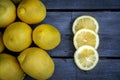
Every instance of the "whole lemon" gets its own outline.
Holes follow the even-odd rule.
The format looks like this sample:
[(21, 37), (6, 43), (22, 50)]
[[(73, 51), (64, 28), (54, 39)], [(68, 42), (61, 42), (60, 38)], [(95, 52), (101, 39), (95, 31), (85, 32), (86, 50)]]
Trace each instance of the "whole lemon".
[(34, 78), (38, 80), (45, 80), (49, 78), (53, 75), (54, 71), (54, 63), (50, 56), (49, 56), (47, 52), (39, 48), (36, 47), (33, 47), (25, 49), (23, 52), (22, 51), (18, 57), (18, 60), (22, 69), (23, 69), (25, 73)]
[(32, 35), (32, 30), (30, 26), (23, 22), (15, 22), (11, 24), (5, 29), (3, 36), (3, 41), (6, 47), (10, 50), (15, 52), (19, 52), (30, 46), (32, 42), (31, 33)]
[(1, 53), (3, 54), (0, 54), (0, 80), (23, 80), (25, 76), (24, 72), (23, 72), (18, 63), (16, 58), (13, 56), (5, 53)]
[(4, 49), (5, 48), (3, 42), (3, 37), (1, 31), (0, 33), (0, 54)]
[(50, 50), (58, 46), (61, 40), (61, 36), (59, 31), (57, 30), (58, 29), (53, 26), (49, 24), (41, 24), (43, 25), (38, 25), (33, 31), (33, 40), (35, 44), (41, 48), (46, 50)]
[(33, 24), (41, 22), (46, 16), (46, 8), (43, 3), (39, 0), (22, 0), (18, 6), (17, 10), (17, 14), (20, 19), (25, 22), (29, 24)]
[(16, 19), (16, 8), (14, 4), (13, 4), (11, 0), (0, 0), (0, 28), (4, 28), (11, 23)]

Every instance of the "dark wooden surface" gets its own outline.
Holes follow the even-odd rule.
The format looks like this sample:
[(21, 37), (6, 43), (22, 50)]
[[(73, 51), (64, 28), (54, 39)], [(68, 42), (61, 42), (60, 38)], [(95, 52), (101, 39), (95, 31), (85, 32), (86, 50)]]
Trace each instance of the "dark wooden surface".
[[(38, 24), (47, 23), (52, 24), (58, 28), (61, 34), (62, 39), (60, 45), (56, 48), (52, 50), (48, 51), (49, 55), (53, 58), (55, 65), (55, 70), (54, 75), (48, 80), (120, 80), (120, 0), (42, 0), (45, 5), (46, 5), (47, 9), (47, 16), (45, 20), (41, 23)], [(98, 54), (99, 52), (100, 59), (97, 65), (93, 70), (86, 72), (81, 70), (75, 65), (73, 56), (75, 51), (75, 49), (73, 45), (73, 40), (72, 25), (74, 20), (79, 16), (81, 16), (82, 15), (89, 15), (93, 16), (98, 20), (100, 28), (99, 30), (100, 44), (98, 50)], [(31, 78), (32, 77), (26, 76), (25, 80), (35, 80)], [(32, 25), (32, 26), (34, 29), (37, 24), (36, 25)]]
[[(43, 1), (47, 8), (47, 16), (43, 23), (49, 23), (57, 27), (61, 33), (62, 37), (62, 38), (61, 42), (59, 46), (53, 50), (47, 52), (53, 57), (55, 64), (55, 71), (54, 75), (48, 80), (120, 80), (120, 0), (43, 0)], [(98, 65), (92, 70), (87, 72), (81, 71), (83, 70), (78, 69), (74, 62), (73, 57), (75, 49), (72, 42), (73, 38), (72, 27), (73, 22), (78, 16), (82, 16), (80, 15), (89, 15), (93, 16), (98, 20), (100, 28), (99, 31), (100, 41), (100, 45), (98, 49), (99, 55), (100, 55), (100, 59)]]
[[(39, 24), (46, 23), (54, 25), (60, 31), (61, 35), (61, 42), (59, 46), (53, 50), (47, 51), (54, 61), (55, 65), (55, 70), (54, 75), (48, 80), (120, 80), (120, 0), (42, 0), (42, 1), (45, 5), (47, 9), (47, 16), (45, 20), (41, 23), (36, 24), (30, 26), (33, 28)], [(75, 19), (79, 16), (81, 16), (82, 15), (89, 15), (93, 16), (98, 20), (100, 28), (99, 29), (100, 44), (98, 50), (98, 54), (99, 52), (100, 59), (97, 65), (93, 70), (86, 72), (81, 70), (75, 65), (73, 56), (75, 51), (75, 49), (73, 45), (73, 40), (72, 25)], [(27, 75), (24, 80), (34, 80), (34, 79), (30, 77)]]
[(61, 43), (56, 49), (49, 51), (48, 51), (51, 56), (56, 57), (73, 57), (74, 51), (75, 51), (72, 40), (73, 40), (72, 26), (73, 22), (76, 18), (77, 17), (83, 15), (89, 15), (93, 16), (98, 20), (100, 28), (99, 31), (100, 41), (100, 45), (98, 49), (100, 57), (120, 57), (120, 36), (119, 38), (120, 34), (120, 20), (119, 15), (120, 17), (120, 12), (48, 12), (47, 15), (46, 19), (42, 22), (45, 23), (49, 23), (57, 27), (61, 33), (62, 37)]
[(46, 5), (47, 9), (83, 9), (81, 10), (88, 9), (120, 9), (120, 0), (42, 0)]

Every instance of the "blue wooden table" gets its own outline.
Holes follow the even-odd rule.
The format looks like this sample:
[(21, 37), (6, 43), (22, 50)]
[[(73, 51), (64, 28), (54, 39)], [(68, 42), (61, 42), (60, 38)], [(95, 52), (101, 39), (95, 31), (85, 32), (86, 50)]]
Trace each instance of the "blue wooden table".
[[(58, 28), (61, 34), (62, 39), (60, 45), (56, 48), (50, 51), (48, 51), (49, 55), (53, 58), (55, 65), (55, 70), (54, 75), (48, 80), (120, 80), (120, 0), (42, 0), (42, 1), (45, 5), (47, 9), (47, 16), (45, 20), (41, 23), (40, 23), (38, 24), (46, 23), (52, 24)], [(73, 56), (75, 51), (75, 49), (73, 45), (73, 40), (72, 25), (74, 20), (79, 16), (81, 16), (82, 15), (90, 15), (95, 17), (98, 21), (100, 26), (99, 33), (98, 33), (100, 37), (100, 45), (98, 49), (100, 59), (97, 65), (93, 70), (86, 72), (81, 70), (75, 65)], [(27, 80), (35, 80), (28, 76), (24, 79)], [(30, 25), (34, 28), (37, 24), (35, 25)]]

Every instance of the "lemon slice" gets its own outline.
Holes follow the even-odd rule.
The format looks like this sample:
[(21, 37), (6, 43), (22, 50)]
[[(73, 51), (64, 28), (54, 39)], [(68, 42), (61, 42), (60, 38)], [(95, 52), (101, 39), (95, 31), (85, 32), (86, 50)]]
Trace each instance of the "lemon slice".
[(76, 65), (82, 70), (88, 71), (89, 70), (93, 69), (96, 65), (98, 63), (99, 57), (98, 52), (95, 50), (96, 49), (90, 46), (86, 45), (84, 46), (83, 46), (77, 49), (74, 55), (74, 60)]
[(89, 45), (95, 48), (96, 50), (98, 48), (99, 44), (99, 39), (98, 34), (91, 30), (87, 29), (82, 29), (80, 30), (74, 35), (73, 42), (76, 49), (77, 49), (82, 46), (85, 45)]
[(97, 21), (94, 17), (85, 15), (83, 16), (81, 16), (76, 19), (73, 24), (72, 31), (73, 29), (73, 33), (76, 33), (78, 30), (83, 29), (88, 29), (92, 30), (97, 33), (99, 28), (98, 22)]

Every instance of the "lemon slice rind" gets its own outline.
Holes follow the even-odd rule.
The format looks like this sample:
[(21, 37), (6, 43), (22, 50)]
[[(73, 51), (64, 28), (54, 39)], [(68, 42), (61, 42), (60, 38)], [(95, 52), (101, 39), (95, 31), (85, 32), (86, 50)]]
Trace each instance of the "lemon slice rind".
[[(78, 46), (78, 44), (76, 40), (78, 35), (82, 32), (88, 32), (94, 35), (95, 35), (96, 39), (95, 47), (93, 48), (97, 49), (99, 45), (99, 38), (98, 34), (91, 30), (87, 29), (82, 29), (80, 30), (74, 35), (73, 42), (76, 49), (80, 48)], [(85, 45), (87, 45), (86, 43)], [(91, 45), (90, 44), (90, 46), (91, 46)]]
[(75, 30), (76, 25), (80, 19), (82, 19), (86, 18), (90, 19), (95, 23), (96, 27), (95, 32), (98, 33), (99, 29), (99, 25), (97, 21), (94, 17), (87, 15), (82, 15), (84, 16), (80, 16), (77, 18), (75, 20), (72, 27), (72, 30), (74, 34), (78, 31)]
[[(79, 69), (87, 71), (93, 69), (97, 64), (99, 60), (99, 56), (97, 51), (92, 47), (87, 45), (85, 45), (81, 47), (76, 50), (74, 54), (74, 59), (75, 63)], [(81, 63), (79, 59), (78, 58), (78, 57), (81, 53), (79, 52), (81, 52), (85, 49), (88, 49), (93, 51), (94, 53), (94, 55), (92, 55), (88, 56), (88, 59), (92, 56), (95, 56), (93, 58), (95, 59), (92, 61), (93, 60), (85, 60), (88, 62), (83, 61)], [(90, 66), (85, 66), (88, 64)], [(85, 58), (87, 59), (87, 57)], [(87, 53), (86, 52), (86, 54), (87, 54)], [(84, 60), (84, 59), (83, 58), (83, 60)], [(90, 64), (91, 63), (93, 64)]]

